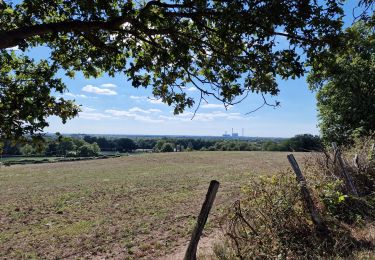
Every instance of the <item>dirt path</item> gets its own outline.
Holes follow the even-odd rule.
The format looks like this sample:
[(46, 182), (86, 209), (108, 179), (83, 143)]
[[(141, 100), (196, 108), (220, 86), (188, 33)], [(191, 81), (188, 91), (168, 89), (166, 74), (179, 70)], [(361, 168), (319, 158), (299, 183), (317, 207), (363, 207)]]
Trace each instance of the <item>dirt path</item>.
[[(222, 236), (222, 232), (219, 230), (217, 230), (207, 236), (202, 236), (198, 245), (197, 256), (198, 259), (203, 259), (205, 260), (216, 259), (212, 256), (214, 255), (213, 250), (214, 245), (216, 241), (220, 241), (220, 239)], [(157, 260), (183, 260), (187, 246), (188, 246), (189, 241), (185, 241), (184, 245), (180, 246), (175, 249), (174, 253), (157, 258)]]

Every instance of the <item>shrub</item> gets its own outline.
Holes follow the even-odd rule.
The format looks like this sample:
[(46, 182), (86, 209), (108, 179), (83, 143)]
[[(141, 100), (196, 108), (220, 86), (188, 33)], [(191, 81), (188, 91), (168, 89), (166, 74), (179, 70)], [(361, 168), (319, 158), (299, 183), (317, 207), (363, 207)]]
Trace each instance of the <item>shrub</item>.
[(76, 157), (77, 155), (78, 154), (74, 151), (69, 151), (68, 153), (67, 151), (66, 157)]
[(28, 144), (24, 145), (23, 148), (22, 146), (20, 150), (22, 154), (22, 155), (29, 156), (35, 154), (36, 152), (32, 145)]
[(159, 140), (158, 140), (153, 148), (153, 149), (155, 152), (159, 152), (161, 151), (163, 146), (166, 142), (165, 140), (161, 139)]
[[(249, 184), (243, 188), (243, 199), (236, 202), (229, 213), (229, 222), (227, 227), (230, 240), (235, 249), (234, 252), (237, 257), (244, 256), (247, 258), (255, 258), (258, 256), (276, 257), (281, 254), (284, 256), (282, 243), (290, 240), (278, 232), (285, 230), (285, 226), (289, 224), (301, 224), (301, 218), (298, 218), (298, 213), (302, 211), (297, 198), (298, 196), (295, 181), (288, 177), (282, 177), (281, 175), (270, 178), (264, 177), (252, 180)], [(263, 244), (269, 244), (266, 248)]]
[(326, 152), (322, 154), (317, 154), (305, 162), (306, 167), (305, 171), (312, 182), (311, 186), (324, 204), (329, 215), (341, 221), (351, 224), (368, 218), (375, 219), (375, 161), (371, 156), (373, 152), (372, 144), (374, 140), (371, 137), (356, 141), (356, 145), (342, 149), (342, 157), (345, 171), (351, 176), (354, 185), (360, 196), (355, 196), (349, 191), (341, 177), (343, 171), (342, 167), (338, 164), (334, 156)]
[(216, 148), (214, 146), (210, 146), (208, 149), (208, 151), (216, 151)]
[(173, 152), (174, 150), (173, 145), (170, 143), (164, 143), (161, 148), (160, 151), (163, 152)]
[(355, 241), (350, 235), (349, 231), (342, 226), (332, 222), (330, 225), (331, 229), (330, 237), (324, 236), (315, 230), (309, 215), (305, 210), (303, 204), (300, 199), (299, 188), (291, 172), (269, 177), (264, 177), (252, 180), (243, 190), (244, 199), (238, 200), (229, 211), (224, 219), (224, 226), (228, 239), (222, 246), (216, 246), (215, 253), (221, 259), (228, 259), (279, 258), (283, 259), (290, 258), (311, 258), (331, 256), (348, 256), (356, 245)]
[(87, 144), (80, 147), (79, 148), (77, 154), (77, 156), (84, 157), (92, 157), (98, 155), (99, 151), (95, 148), (97, 148), (97, 144), (95, 143), (93, 144)]
[[(216, 256), (220, 259), (256, 259), (260, 258), (271, 259), (277, 258), (286, 259), (304, 259), (352, 257), (353, 252), (368, 244), (352, 236), (352, 230), (360, 227), (364, 220), (371, 220), (375, 218), (375, 203), (374, 170), (375, 164), (372, 160), (371, 142), (362, 143), (356, 147), (347, 149), (343, 152), (344, 166), (348, 173), (352, 175), (354, 183), (358, 190), (360, 196), (355, 196), (349, 193), (340, 177), (340, 169), (333, 157), (328, 154), (317, 154), (311, 159), (307, 159), (303, 171), (315, 205), (325, 224), (328, 228), (328, 232), (324, 234), (315, 227), (300, 195), (300, 188), (295, 179), (295, 174), (289, 171), (270, 177), (254, 177), (242, 191), (242, 197), (228, 210), (223, 218), (222, 223), (227, 239), (214, 247)], [(352, 165), (349, 158), (353, 158), (353, 150), (357, 155), (356, 166)]]

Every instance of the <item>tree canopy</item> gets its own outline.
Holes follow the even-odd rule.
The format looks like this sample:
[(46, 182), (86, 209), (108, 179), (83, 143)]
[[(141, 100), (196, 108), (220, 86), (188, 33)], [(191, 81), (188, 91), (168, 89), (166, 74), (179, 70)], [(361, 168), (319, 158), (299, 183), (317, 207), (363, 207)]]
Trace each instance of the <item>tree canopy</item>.
[[(97, 77), (103, 73), (113, 76), (123, 73), (130, 81), (133, 87), (151, 87), (153, 96), (174, 107), (176, 114), (194, 105), (194, 99), (186, 93), (185, 87), (194, 86), (201, 91), (201, 100), (195, 100), (197, 107), (202, 99), (211, 96), (228, 105), (235, 104), (252, 92), (276, 95), (279, 91), (276, 81), (277, 75), (284, 79), (299, 77), (305, 72), (305, 62), (316, 58), (330, 46), (334, 46), (342, 25), (341, 18), (343, 14), (340, 0), (313, 1), (307, 0), (254, 1), (240, 0), (226, 1), (204, 0), (139, 1), (121, 0), (25, 0), (18, 4), (0, 0), (0, 117), (5, 123), (1, 124), (0, 131), (2, 139), (40, 132), (47, 124), (46, 118), (51, 115), (60, 116), (64, 121), (77, 115), (79, 108), (70, 101), (55, 98), (51, 93), (65, 91), (66, 87), (56, 74), (61, 71), (71, 78), (77, 70), (83, 72), (86, 77)], [(49, 47), (50, 55), (49, 60), (34, 60), (28, 57), (30, 50), (39, 46)], [(8, 49), (16, 46), (21, 50), (17, 52)], [(287, 41), (285, 45), (277, 45), (281, 41)]]
[(355, 135), (367, 135), (375, 131), (375, 35), (374, 26), (370, 23), (359, 21), (345, 31), (343, 43), (342, 47), (331, 52), (335, 54), (328, 59), (314, 64), (312, 73), (309, 75), (308, 80), (312, 89), (317, 90), (317, 102), (319, 114), (319, 124), (323, 138), (327, 142), (331, 142), (346, 143), (351, 141)]

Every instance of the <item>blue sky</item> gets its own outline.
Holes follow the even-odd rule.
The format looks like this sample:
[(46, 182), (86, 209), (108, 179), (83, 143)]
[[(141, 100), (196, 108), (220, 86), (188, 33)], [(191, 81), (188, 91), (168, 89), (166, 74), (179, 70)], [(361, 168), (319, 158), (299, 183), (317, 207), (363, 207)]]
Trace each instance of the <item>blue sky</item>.
[[(96, 79), (86, 79), (80, 75), (73, 79), (63, 79), (70, 91), (62, 95), (67, 98), (75, 99), (77, 104), (82, 105), (82, 111), (78, 118), (68, 121), (64, 126), (58, 118), (51, 118), (48, 132), (79, 133), (127, 134), (208, 135), (221, 135), (226, 131), (230, 132), (232, 128), (240, 133), (243, 127), (246, 136), (277, 136), (286, 137), (301, 133), (308, 133), (319, 134), (316, 125), (316, 111), (314, 94), (309, 91), (304, 79), (289, 81), (279, 81), (281, 92), (276, 98), (282, 105), (276, 109), (265, 107), (249, 115), (244, 115), (262, 104), (262, 97), (255, 94), (248, 97), (245, 101), (226, 110), (223, 105), (214, 100), (209, 100), (208, 104), (202, 103), (194, 119), (192, 120), (193, 108), (178, 116), (173, 115), (172, 108), (152, 98), (150, 91), (146, 89), (134, 89), (123, 75), (114, 78), (106, 77)], [(197, 97), (199, 93), (195, 88), (191, 88), (186, 91), (191, 95)]]
[[(188, 110), (180, 116), (173, 116), (172, 108), (152, 98), (151, 89), (134, 89), (126, 78), (120, 75), (114, 78), (107, 76), (95, 79), (86, 79), (79, 72), (74, 79), (63, 76), (63, 80), (70, 90), (62, 96), (66, 98), (75, 100), (77, 104), (81, 105), (83, 110), (78, 117), (63, 124), (59, 118), (49, 118), (50, 126), (46, 128), (47, 132), (102, 134), (136, 134), (189, 135), (209, 135), (214, 136), (221, 135), (226, 131), (230, 132), (232, 128), (240, 134), (243, 127), (246, 136), (273, 137), (290, 137), (296, 134), (306, 133), (319, 134), (317, 126), (317, 116), (315, 96), (308, 88), (305, 78), (285, 81), (277, 80), (280, 87), (280, 94), (274, 98), (269, 98), (269, 102), (276, 100), (281, 101), (281, 106), (275, 109), (267, 106), (249, 115), (245, 114), (261, 105), (263, 101), (261, 96), (253, 94), (241, 103), (226, 110), (218, 101), (210, 100), (208, 104), (202, 104), (195, 117), (191, 120), (194, 109)], [(358, 1), (349, 1), (344, 5), (347, 16), (345, 24), (349, 25), (352, 19), (351, 11)], [(32, 53), (36, 57), (45, 56), (48, 51), (43, 47)], [(199, 92), (194, 88), (190, 88), (186, 91), (193, 96), (198, 97)]]

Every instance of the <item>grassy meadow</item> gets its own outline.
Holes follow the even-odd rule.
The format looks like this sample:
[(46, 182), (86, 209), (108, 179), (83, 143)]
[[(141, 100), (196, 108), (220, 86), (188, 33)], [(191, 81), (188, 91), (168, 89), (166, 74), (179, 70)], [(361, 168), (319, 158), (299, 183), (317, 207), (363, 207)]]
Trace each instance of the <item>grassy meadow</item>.
[[(206, 225), (205, 234), (209, 233), (216, 229), (222, 210), (237, 198), (241, 187), (251, 175), (275, 173), (288, 167), (286, 153), (280, 152), (192, 152), (190, 153), (170, 153), (146, 154), (101, 160), (31, 165), (18, 165), (0, 168), (0, 258), (14, 259), (19, 258), (101, 258), (136, 259), (140, 258), (153, 259), (173, 253), (178, 247), (186, 244), (189, 238), (211, 179), (217, 179), (221, 184), (213, 210)], [(297, 159), (302, 158), (305, 154), (297, 153)]]

